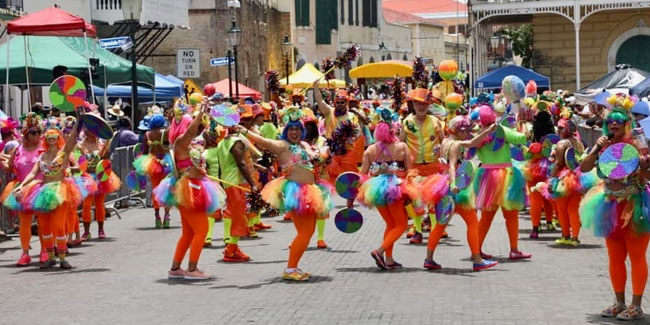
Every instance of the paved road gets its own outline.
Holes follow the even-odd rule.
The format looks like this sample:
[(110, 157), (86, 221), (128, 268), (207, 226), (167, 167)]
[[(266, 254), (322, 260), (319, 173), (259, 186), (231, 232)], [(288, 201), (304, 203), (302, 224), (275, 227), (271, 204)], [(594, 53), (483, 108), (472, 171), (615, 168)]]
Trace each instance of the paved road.
[[(375, 211), (362, 210), (366, 218), (363, 228), (356, 234), (342, 234), (335, 229), (333, 219), (329, 219), (326, 230), (327, 250), (310, 249), (302, 259), (301, 268), (316, 275), (307, 283), (286, 283), (279, 278), (287, 259), (287, 247), (294, 234), (293, 224), (274, 219), (264, 219), (274, 227), (263, 233), (261, 239), (241, 241), (242, 248), (253, 260), (245, 264), (227, 264), (220, 262), (223, 245), (203, 250), (200, 267), (217, 278), (206, 282), (170, 281), (165, 277), (180, 230), (177, 210), (172, 213), (173, 229), (154, 230), (151, 210), (134, 209), (122, 214), (122, 221), (114, 217), (107, 220), (107, 240), (94, 240), (72, 251), (69, 261), (75, 268), (70, 271), (51, 270), (41, 271), (37, 267), (17, 268), (14, 264), (19, 254), (18, 239), (0, 244), (0, 320), (0, 324), (70, 323), (115, 324), (156, 323), (233, 324), (250, 323), (273, 324), (374, 324), (378, 323), (413, 324), (557, 324), (612, 323), (598, 317), (598, 312), (613, 300), (608, 277), (604, 241), (585, 233), (581, 237), (583, 244), (577, 249), (559, 248), (553, 242), (559, 233), (543, 233), (538, 241), (529, 241), (527, 237), (530, 222), (527, 216), (521, 214), (521, 249), (534, 254), (530, 261), (509, 262), (506, 257), (508, 252), (507, 236), (502, 218), (496, 217), (484, 249), (499, 256), (501, 264), (492, 270), (476, 273), (472, 272), (462, 219), (456, 216), (448, 230), (451, 238), (443, 241), (437, 251), (435, 260), (444, 266), (440, 271), (425, 271), (422, 267), (426, 247), (410, 245), (402, 238), (395, 247), (395, 257), (406, 267), (399, 271), (378, 271), (368, 253), (380, 243), (384, 223)], [(222, 228), (219, 222), (214, 235), (217, 244), (221, 241)], [(650, 312), (650, 304), (644, 302), (644, 309)]]

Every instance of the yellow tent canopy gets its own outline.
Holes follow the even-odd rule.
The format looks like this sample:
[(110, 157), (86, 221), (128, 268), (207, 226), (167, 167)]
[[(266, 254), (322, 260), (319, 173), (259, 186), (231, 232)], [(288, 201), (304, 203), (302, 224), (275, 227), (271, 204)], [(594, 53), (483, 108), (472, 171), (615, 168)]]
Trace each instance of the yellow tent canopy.
[[(322, 81), (318, 84), (322, 88), (345, 88), (346, 84), (344, 80), (333, 79), (328, 82), (323, 78), (323, 73), (318, 70), (311, 63), (306, 63), (297, 71), (289, 76), (289, 84), (297, 88), (302, 88), (311, 87), (314, 81), (322, 77)], [(280, 78), (280, 85), (286, 85), (286, 77), (284, 78)]]
[(412, 64), (408, 61), (396, 60), (389, 60), (378, 62), (365, 64), (350, 70), (349, 75), (353, 78), (391, 78), (397, 75), (401, 77), (411, 77), (413, 72)]

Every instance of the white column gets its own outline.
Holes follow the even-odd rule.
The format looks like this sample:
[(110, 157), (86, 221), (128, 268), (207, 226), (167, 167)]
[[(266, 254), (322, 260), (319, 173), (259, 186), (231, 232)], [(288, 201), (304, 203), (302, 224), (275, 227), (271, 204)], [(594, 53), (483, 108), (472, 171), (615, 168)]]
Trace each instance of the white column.
[(579, 42), (580, 34), (580, 23), (578, 22), (579, 23), (574, 23), (575, 35), (575, 53), (576, 67), (575, 72), (576, 70), (576, 91), (577, 91), (582, 88), (581, 87), (581, 78), (580, 57), (580, 40)]

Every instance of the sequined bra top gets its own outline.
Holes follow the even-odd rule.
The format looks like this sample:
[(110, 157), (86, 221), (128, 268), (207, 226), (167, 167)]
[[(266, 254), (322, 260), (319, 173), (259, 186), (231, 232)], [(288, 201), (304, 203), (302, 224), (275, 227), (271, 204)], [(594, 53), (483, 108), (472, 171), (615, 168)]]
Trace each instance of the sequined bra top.
[(45, 177), (52, 177), (57, 175), (61, 173), (63, 169), (63, 164), (62, 153), (58, 153), (52, 161), (48, 162), (43, 161), (41, 156), (41, 160), (39, 160), (39, 167), (41, 171)]
[(290, 144), (289, 149), (291, 153), (290, 159), (286, 163), (281, 166), (283, 171), (289, 171), (292, 167), (297, 166), (301, 167), (310, 171), (314, 171), (314, 165), (306, 149), (299, 143), (297, 144)]
[[(395, 160), (390, 153), (386, 148), (381, 148), (381, 153), (370, 163), (369, 174), (372, 176), (376, 176), (382, 174), (403, 174), (405, 171), (405, 164), (403, 160), (401, 161)], [(381, 161), (379, 159), (382, 155), (387, 157), (390, 159)]]
[(149, 136), (150, 133), (148, 131), (145, 135), (147, 141), (147, 145), (150, 147), (157, 146), (159, 145), (160, 146), (164, 149), (168, 149), (168, 147), (164, 145), (163, 139), (165, 135), (165, 130), (162, 130), (160, 138), (160, 140), (151, 140)]

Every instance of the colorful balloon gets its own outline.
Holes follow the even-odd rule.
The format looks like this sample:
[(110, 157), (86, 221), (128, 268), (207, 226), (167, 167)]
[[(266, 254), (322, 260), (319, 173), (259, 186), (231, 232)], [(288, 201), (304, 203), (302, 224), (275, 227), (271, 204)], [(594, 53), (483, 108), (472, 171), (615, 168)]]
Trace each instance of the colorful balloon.
[(522, 80), (518, 77), (513, 75), (509, 75), (504, 78), (502, 82), (502, 87), (503, 93), (507, 100), (511, 103), (517, 101), (525, 96), (525, 86)]
[(526, 96), (529, 97), (535, 97), (537, 94), (537, 85), (535, 81), (530, 79), (526, 85)]
[(438, 67), (438, 73), (443, 80), (447, 81), (451, 80), (457, 75), (459, 67), (458, 68), (458, 63), (454, 60), (445, 60), (441, 61)]
[(453, 92), (447, 95), (445, 99), (445, 105), (448, 110), (456, 110), (462, 105), (463, 101), (463, 96), (460, 94)]

